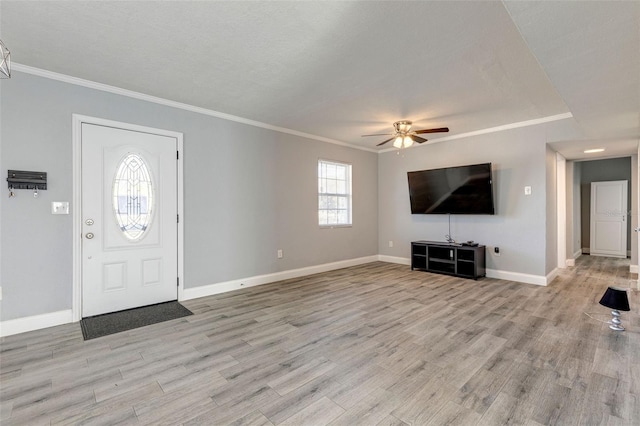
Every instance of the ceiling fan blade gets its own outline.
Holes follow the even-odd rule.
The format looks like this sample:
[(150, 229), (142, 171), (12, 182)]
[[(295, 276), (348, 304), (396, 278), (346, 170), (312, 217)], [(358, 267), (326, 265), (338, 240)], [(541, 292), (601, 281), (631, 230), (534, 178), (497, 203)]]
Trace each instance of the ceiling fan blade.
[(416, 142), (421, 144), (422, 143), (427, 142), (427, 139), (414, 135), (410, 137)]
[(446, 132), (449, 132), (449, 128), (448, 127), (445, 127), (441, 128), (437, 128), (429, 129), (417, 130), (411, 133), (417, 134), (432, 133)]
[(395, 138), (396, 137), (392, 137), (392, 138), (386, 140), (376, 145), (376, 146), (380, 146), (385, 144), (389, 142)]
[(383, 134), (375, 134), (361, 135), (361, 137), (374, 136), (378, 136), (393, 135), (392, 133), (387, 133)]

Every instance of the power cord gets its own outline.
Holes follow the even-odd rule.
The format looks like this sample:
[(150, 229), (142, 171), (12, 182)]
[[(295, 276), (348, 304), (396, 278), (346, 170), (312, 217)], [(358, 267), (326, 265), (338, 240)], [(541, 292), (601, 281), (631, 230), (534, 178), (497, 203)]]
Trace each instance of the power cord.
[(445, 235), (445, 238), (447, 242), (451, 243), (455, 243), (455, 241), (451, 236), (451, 214), (448, 214), (448, 227), (449, 233)]
[[(610, 324), (612, 323), (610, 321), (606, 321), (598, 319), (594, 317), (589, 313), (585, 312), (583, 312), (585, 315), (592, 319), (603, 323)], [(608, 314), (601, 314), (595, 313), (592, 315), (600, 315), (604, 316), (605, 315), (610, 315)]]

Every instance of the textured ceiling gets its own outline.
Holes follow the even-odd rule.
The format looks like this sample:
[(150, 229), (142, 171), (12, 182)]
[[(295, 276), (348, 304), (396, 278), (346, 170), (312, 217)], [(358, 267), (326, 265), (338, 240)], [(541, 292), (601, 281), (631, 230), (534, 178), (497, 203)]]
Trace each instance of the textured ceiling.
[(0, 37), (11, 49), (14, 62), (180, 102), (372, 149), (381, 138), (360, 138), (362, 134), (390, 131), (393, 120), (412, 119), (415, 127), (451, 127), (451, 136), (567, 113), (574, 115), (550, 138), (560, 146), (582, 144), (628, 144), (640, 137), (640, 2), (227, 2), (20, 2), (0, 1)]
[(628, 153), (630, 147), (637, 152), (640, 135), (640, 2), (507, 2), (506, 6), (531, 50), (574, 116), (583, 136), (576, 144), (569, 140), (562, 140), (551, 145), (570, 158), (589, 158), (581, 150), (596, 147), (607, 147), (606, 155), (613, 156)]

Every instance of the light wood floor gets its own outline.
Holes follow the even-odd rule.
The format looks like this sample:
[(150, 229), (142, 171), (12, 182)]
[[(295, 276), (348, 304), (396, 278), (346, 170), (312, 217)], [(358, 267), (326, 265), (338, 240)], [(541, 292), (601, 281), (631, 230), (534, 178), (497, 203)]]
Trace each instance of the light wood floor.
[(1, 423), (5, 425), (73, 424), (300, 425), (435, 425), (568, 424), (593, 425), (640, 425), (640, 299), (638, 291), (630, 291), (631, 312), (622, 314), (626, 332), (611, 332), (601, 320), (609, 320), (608, 310), (597, 304), (608, 284), (637, 288), (628, 261), (584, 256), (547, 287), (489, 279), (475, 281), (411, 271), (409, 267), (379, 262), (185, 302), (194, 316), (85, 342), (76, 323), (1, 339), (0, 392)]

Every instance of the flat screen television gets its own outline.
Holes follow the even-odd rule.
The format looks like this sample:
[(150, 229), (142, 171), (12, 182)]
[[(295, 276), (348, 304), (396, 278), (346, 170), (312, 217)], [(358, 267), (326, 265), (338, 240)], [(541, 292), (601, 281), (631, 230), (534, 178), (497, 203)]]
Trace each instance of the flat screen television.
[(412, 214), (478, 214), (491, 215), (495, 214), (492, 185), (492, 168), (490, 162), (481, 164), (408, 172), (408, 180), (411, 210)]

